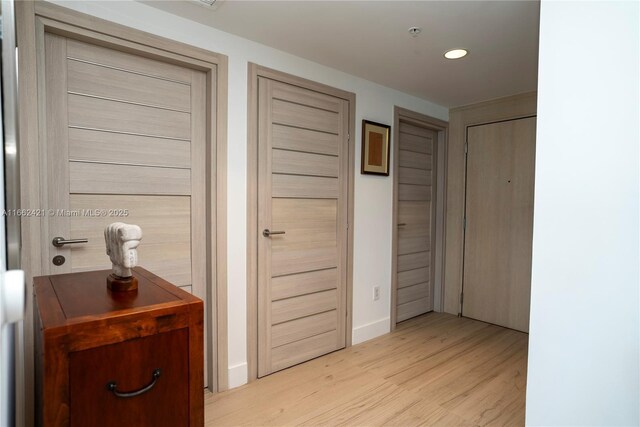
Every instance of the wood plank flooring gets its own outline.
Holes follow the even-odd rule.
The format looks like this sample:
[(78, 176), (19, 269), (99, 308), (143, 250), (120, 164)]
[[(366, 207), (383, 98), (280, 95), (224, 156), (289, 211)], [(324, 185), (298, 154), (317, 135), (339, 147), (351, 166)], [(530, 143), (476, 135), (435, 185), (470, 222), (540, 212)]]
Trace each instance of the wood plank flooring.
[(394, 333), (324, 356), (266, 377), (244, 386), (214, 395), (208, 394), (205, 401), (205, 425), (210, 426), (266, 425), (353, 426), (402, 426), (427, 425), (450, 426), (524, 426), (528, 334), (468, 319), (440, 313), (429, 313), (400, 324)]

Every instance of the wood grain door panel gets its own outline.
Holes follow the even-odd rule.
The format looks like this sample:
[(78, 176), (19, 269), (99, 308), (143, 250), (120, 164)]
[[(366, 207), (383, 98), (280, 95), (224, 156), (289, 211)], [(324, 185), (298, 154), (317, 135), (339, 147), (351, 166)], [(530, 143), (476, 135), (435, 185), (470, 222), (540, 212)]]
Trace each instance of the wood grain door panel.
[[(139, 264), (206, 301), (207, 297), (207, 240), (206, 101), (206, 77), (203, 72), (45, 32), (42, 83), (45, 95), (43, 128), (46, 183), (42, 183), (46, 207), (57, 213), (43, 220), (43, 274), (55, 274), (111, 268), (110, 259), (106, 256), (103, 229), (115, 221), (139, 224), (144, 232), (138, 251)], [(71, 239), (88, 238), (88, 244), (54, 247), (50, 242), (57, 236)], [(66, 261), (61, 265), (53, 265), (52, 259), (60, 254)]]
[[(346, 346), (346, 245), (348, 148), (347, 143), (348, 101), (306, 89), (261, 77), (258, 81), (259, 102), (258, 165), (258, 375), (262, 376)], [(261, 232), (266, 229), (286, 233), (264, 237)]]
[[(45, 37), (45, 60), (47, 131), (47, 149), (50, 157), (49, 180), (49, 208), (67, 212), (47, 218), (45, 242), (50, 242), (53, 237), (88, 238), (89, 244), (59, 248), (47, 244), (46, 271), (53, 274), (109, 268), (110, 262), (104, 252), (103, 228), (110, 223), (120, 221), (139, 224), (143, 230), (143, 239), (139, 249), (140, 264), (205, 299), (205, 276), (206, 260), (204, 235), (205, 193), (204, 97), (200, 93), (204, 88), (204, 74), (169, 64), (47, 33)], [(62, 266), (52, 266), (51, 259), (56, 255), (63, 255), (68, 260)]]
[(397, 230), (396, 248), (397, 256), (396, 323), (433, 310), (433, 274), (431, 267), (435, 251), (435, 183), (436, 179), (434, 162), (438, 132), (400, 121), (399, 126), (397, 173)]
[(101, 162), (117, 164), (125, 157), (130, 164), (145, 166), (151, 166), (182, 169), (187, 169), (191, 167), (191, 152), (190, 141), (186, 141), (156, 137), (108, 132), (86, 129), (70, 128), (68, 133), (69, 143), (69, 160), (80, 162)]
[(467, 179), (463, 298), (462, 315), (522, 331), (528, 332), (530, 296), (535, 148), (535, 118), (526, 118), (503, 122), (470, 127), (468, 133)]

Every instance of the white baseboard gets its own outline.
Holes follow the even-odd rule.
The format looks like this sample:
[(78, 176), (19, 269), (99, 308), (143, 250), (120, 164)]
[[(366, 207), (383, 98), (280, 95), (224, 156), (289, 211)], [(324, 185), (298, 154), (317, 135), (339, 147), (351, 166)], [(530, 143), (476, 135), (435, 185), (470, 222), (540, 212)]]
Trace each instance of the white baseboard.
[(228, 368), (228, 383), (229, 389), (241, 386), (248, 382), (248, 366), (246, 362)]
[(361, 326), (353, 328), (352, 337), (352, 343), (353, 345), (367, 341), (390, 332), (390, 319), (391, 318), (387, 317)]

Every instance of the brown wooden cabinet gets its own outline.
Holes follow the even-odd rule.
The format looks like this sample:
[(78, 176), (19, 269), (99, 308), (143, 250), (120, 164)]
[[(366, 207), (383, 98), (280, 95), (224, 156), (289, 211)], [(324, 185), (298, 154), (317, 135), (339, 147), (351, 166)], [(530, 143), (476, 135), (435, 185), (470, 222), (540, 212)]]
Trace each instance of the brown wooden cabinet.
[(38, 277), (34, 279), (36, 314), (36, 397), (38, 426), (200, 426), (204, 424), (203, 338), (203, 302), (197, 298), (138, 266), (133, 273), (138, 280), (138, 291), (114, 293), (107, 289), (106, 282), (110, 270)]

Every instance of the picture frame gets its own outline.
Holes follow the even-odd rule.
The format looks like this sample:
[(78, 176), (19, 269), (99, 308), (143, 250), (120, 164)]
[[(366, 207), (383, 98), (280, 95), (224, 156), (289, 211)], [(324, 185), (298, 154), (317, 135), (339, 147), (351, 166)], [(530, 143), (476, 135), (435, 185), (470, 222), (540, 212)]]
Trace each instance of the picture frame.
[(365, 174), (389, 176), (390, 158), (390, 126), (374, 122), (367, 120), (363, 120), (362, 129), (362, 143), (361, 174)]

